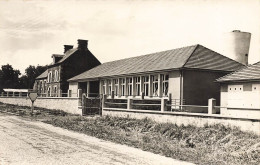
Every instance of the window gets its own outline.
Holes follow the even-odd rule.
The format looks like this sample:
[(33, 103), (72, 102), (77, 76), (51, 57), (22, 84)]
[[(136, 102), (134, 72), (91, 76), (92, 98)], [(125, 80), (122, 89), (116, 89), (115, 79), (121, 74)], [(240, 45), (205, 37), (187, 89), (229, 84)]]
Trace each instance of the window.
[(119, 92), (119, 86), (118, 79), (114, 79), (113, 82), (114, 80), (114, 95), (117, 96), (118, 96)]
[(135, 94), (136, 96), (140, 96), (140, 77), (136, 77), (134, 78), (135, 80), (135, 90), (136, 88)]
[(54, 90), (53, 94), (54, 92), (54, 96), (57, 96), (57, 87), (55, 85)]
[(55, 70), (54, 81), (57, 82), (59, 81), (59, 74), (58, 70)]
[(153, 96), (158, 96), (158, 76), (156, 75), (152, 76), (151, 75), (152, 83), (152, 92)]
[(127, 86), (128, 96), (132, 96), (132, 91), (133, 83), (132, 78), (127, 78)]
[(141, 78), (143, 78), (143, 88), (144, 96), (148, 96), (149, 92), (149, 76), (145, 76)]
[(125, 87), (126, 85), (125, 78), (121, 78), (120, 80), (121, 84), (121, 96), (125, 96)]
[(112, 84), (111, 80), (107, 80), (108, 86), (108, 95), (111, 95), (112, 93)]
[(52, 79), (52, 72), (50, 72), (48, 73), (47, 82), (50, 83)]
[(51, 96), (51, 88), (49, 86), (47, 90), (47, 95), (50, 96)]
[(163, 96), (168, 96), (168, 87), (169, 75), (165, 74), (163, 74), (162, 77), (162, 92)]

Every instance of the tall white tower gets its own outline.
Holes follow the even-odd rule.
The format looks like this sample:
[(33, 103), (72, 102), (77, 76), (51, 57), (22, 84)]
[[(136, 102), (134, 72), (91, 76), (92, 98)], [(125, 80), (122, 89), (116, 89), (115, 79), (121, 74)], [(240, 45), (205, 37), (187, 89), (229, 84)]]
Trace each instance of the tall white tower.
[(246, 32), (242, 32), (239, 30), (235, 30), (231, 32), (225, 34), (224, 39), (225, 37), (225, 46), (224, 55), (234, 60), (243, 64), (248, 65), (248, 61), (249, 49), (250, 45), (251, 33)]

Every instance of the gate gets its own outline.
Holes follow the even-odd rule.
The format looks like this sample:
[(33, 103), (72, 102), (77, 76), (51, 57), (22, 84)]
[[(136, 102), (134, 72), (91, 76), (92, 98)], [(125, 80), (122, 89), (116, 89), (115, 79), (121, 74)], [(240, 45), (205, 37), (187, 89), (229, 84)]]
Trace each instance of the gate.
[(92, 94), (92, 97), (87, 97), (87, 95), (88, 94), (84, 93), (82, 95), (82, 113), (83, 117), (85, 115), (101, 115), (102, 111), (102, 95), (98, 94)]

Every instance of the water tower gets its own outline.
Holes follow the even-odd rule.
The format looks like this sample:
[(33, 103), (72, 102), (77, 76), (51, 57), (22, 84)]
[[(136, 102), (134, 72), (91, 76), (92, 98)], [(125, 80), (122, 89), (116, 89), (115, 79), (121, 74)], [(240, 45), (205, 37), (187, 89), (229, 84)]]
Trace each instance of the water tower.
[(248, 65), (248, 59), (249, 49), (250, 45), (251, 33), (246, 32), (242, 32), (239, 30), (235, 30), (231, 32), (225, 34), (225, 48), (224, 52), (225, 56), (226, 56), (232, 59), (245, 65)]

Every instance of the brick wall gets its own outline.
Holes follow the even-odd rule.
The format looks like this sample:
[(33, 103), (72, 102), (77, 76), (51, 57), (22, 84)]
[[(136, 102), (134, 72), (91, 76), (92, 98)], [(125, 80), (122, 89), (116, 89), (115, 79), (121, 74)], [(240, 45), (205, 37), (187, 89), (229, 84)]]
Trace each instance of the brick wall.
[[(37, 99), (34, 104), (37, 107), (45, 108), (50, 109), (62, 110), (69, 113), (76, 114), (80, 114), (81, 116), (82, 112), (81, 109), (78, 109), (78, 105), (79, 99), (77, 98), (71, 98), (63, 97), (65, 98), (53, 97), (50, 97), (46, 98), (37, 98)], [(31, 102), (29, 98), (21, 97), (0, 97), (0, 102), (5, 103), (23, 106), (31, 106)]]

